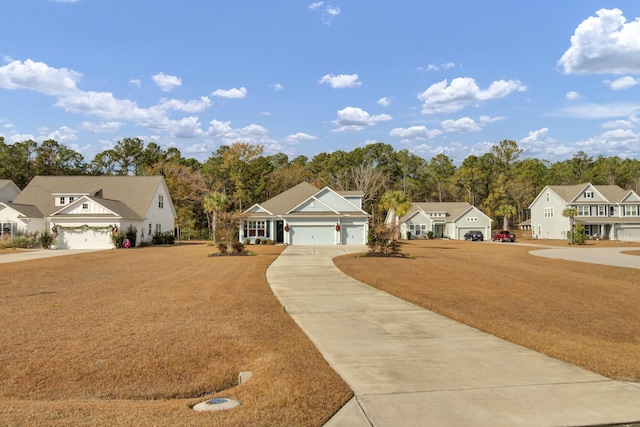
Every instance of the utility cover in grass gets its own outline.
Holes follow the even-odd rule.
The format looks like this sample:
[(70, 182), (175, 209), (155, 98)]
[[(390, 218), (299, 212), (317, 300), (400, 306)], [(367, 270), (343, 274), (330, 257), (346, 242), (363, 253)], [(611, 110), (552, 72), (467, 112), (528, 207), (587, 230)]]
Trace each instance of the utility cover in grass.
[(229, 409), (239, 406), (240, 402), (235, 400), (224, 398), (214, 398), (207, 401), (197, 404), (192, 408), (196, 411), (215, 411)]

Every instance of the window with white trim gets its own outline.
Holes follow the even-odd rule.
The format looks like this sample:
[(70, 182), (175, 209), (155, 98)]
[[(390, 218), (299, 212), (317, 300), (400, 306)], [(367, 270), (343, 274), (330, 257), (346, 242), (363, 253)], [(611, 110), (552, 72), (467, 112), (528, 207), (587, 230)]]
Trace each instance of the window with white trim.
[(594, 194), (593, 191), (585, 191), (583, 194), (584, 198), (588, 198), (590, 199), (594, 198)]
[(65, 205), (66, 203), (66, 198), (64, 196), (60, 196), (62, 197), (59, 197), (59, 205)]
[(605, 205), (598, 205), (597, 210), (597, 216), (607, 216), (607, 210)]
[(544, 217), (547, 218), (553, 218), (554, 216), (554, 208), (552, 207), (546, 207), (548, 208), (544, 208)]
[(82, 209), (84, 210), (88, 210), (89, 206), (89, 204), (87, 203), (83, 203), (82, 205)]
[(590, 214), (590, 208), (589, 206), (581, 205), (577, 207), (577, 216), (589, 216)]
[(546, 201), (549, 202), (550, 200), (550, 193), (548, 192), (546, 192)]
[(164, 204), (164, 200), (163, 195), (158, 195), (158, 208), (162, 209)]
[(624, 208), (624, 215), (627, 216), (638, 216), (638, 206), (636, 205), (625, 205)]
[(151, 235), (152, 233), (152, 223), (149, 223), (148, 226), (148, 234)]
[(466, 221), (469, 222), (478, 222), (478, 217), (466, 217)]
[(261, 221), (246, 221), (244, 224), (244, 236), (249, 238), (254, 237), (261, 237), (270, 238), (270, 221), (259, 220)]
[(159, 234), (162, 232), (161, 225), (162, 224), (157, 223), (155, 227), (155, 232)]

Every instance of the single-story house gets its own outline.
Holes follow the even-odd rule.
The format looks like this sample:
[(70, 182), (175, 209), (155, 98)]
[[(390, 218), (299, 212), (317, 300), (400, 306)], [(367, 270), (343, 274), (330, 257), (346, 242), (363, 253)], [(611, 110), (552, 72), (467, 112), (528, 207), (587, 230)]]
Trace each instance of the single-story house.
[(358, 191), (335, 191), (328, 187), (320, 189), (306, 182), (303, 182), (264, 202), (255, 204), (244, 212), (247, 217), (240, 226), (239, 241), (253, 243), (258, 239), (272, 240), (277, 244), (316, 245), (363, 245), (367, 242), (369, 214), (362, 209), (362, 193)]
[(596, 238), (627, 241), (640, 241), (640, 197), (632, 190), (626, 190), (616, 185), (594, 185), (590, 183), (584, 183), (573, 185), (558, 185), (546, 186), (538, 195), (530, 205), (532, 237), (540, 239), (568, 239), (571, 228), (570, 218), (564, 215), (565, 210), (569, 208), (574, 210), (576, 214), (574, 221), (584, 226), (584, 233), (591, 238)]
[(385, 222), (389, 224), (395, 219), (399, 225), (400, 239), (415, 238), (426, 238), (431, 231), (434, 238), (447, 238), (457, 240), (464, 240), (464, 233), (473, 230), (481, 231), (486, 238), (490, 237), (492, 219), (486, 215), (476, 207), (466, 202), (420, 202), (411, 204), (405, 215), (399, 218), (389, 210)]
[(41, 232), (48, 230), (55, 235), (54, 246), (59, 249), (105, 249), (113, 247), (111, 236), (114, 230), (126, 230), (130, 225), (137, 229), (137, 241), (150, 240), (154, 233), (173, 232), (176, 213), (163, 176), (35, 176), (12, 202), (0, 202), (0, 221), (10, 229), (11, 234)]

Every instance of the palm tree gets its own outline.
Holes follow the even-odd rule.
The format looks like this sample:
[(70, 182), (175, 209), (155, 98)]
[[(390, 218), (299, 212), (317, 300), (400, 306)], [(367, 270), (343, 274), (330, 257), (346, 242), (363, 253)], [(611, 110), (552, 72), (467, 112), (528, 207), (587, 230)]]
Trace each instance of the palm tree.
[(213, 242), (216, 243), (216, 235), (218, 218), (221, 212), (225, 211), (229, 204), (229, 199), (225, 194), (217, 191), (206, 194), (203, 199), (203, 207), (207, 215), (207, 220), (211, 214), (210, 224)]
[(516, 213), (516, 209), (513, 205), (501, 205), (496, 212), (496, 215), (501, 216), (503, 219), (503, 229), (505, 230), (509, 230), (509, 218), (515, 215)]
[(564, 217), (568, 217), (570, 221), (570, 237), (571, 241), (569, 242), (573, 245), (575, 243), (574, 238), (574, 232), (573, 228), (574, 222), (574, 218), (577, 214), (577, 209), (574, 207), (568, 207), (563, 210), (562, 214)]
[(391, 212), (391, 221), (390, 230), (391, 236), (390, 240), (395, 241), (397, 226), (397, 219), (400, 218), (406, 214), (410, 206), (410, 201), (404, 193), (398, 190), (390, 190), (383, 194), (380, 200), (380, 207), (384, 210)]

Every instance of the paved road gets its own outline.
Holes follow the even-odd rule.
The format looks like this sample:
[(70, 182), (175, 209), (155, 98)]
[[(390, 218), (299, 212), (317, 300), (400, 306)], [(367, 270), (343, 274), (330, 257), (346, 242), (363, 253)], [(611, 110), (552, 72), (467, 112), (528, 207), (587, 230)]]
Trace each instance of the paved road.
[(341, 273), (332, 262), (333, 257), (348, 253), (366, 251), (365, 247), (321, 246), (313, 247), (289, 246), (268, 269), (267, 278), (273, 291), (287, 312), (310, 338), (332, 367), (353, 390), (355, 397), (328, 422), (327, 426), (371, 427), (402, 426), (585, 426), (640, 422), (640, 384), (615, 381), (484, 333), (411, 304), (361, 283)]

